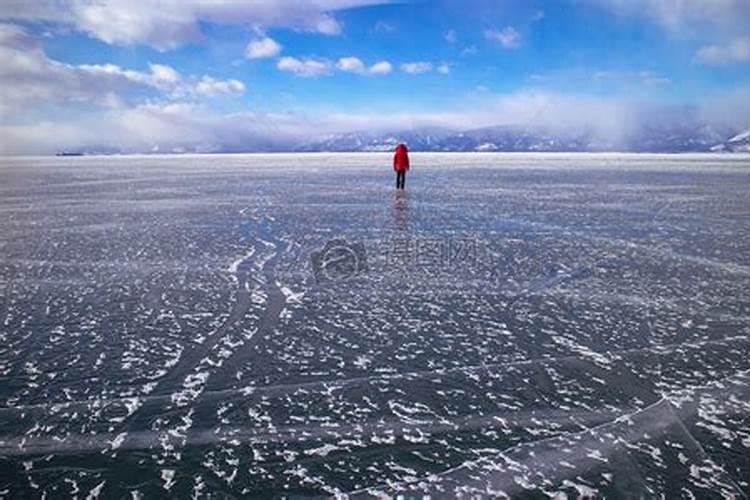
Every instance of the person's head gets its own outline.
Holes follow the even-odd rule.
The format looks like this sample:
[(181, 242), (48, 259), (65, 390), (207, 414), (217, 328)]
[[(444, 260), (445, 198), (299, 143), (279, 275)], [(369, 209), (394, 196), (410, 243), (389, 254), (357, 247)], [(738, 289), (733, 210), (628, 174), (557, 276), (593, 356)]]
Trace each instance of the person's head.
[(399, 143), (397, 147), (397, 150), (404, 150), (404, 151), (408, 150), (408, 149), (405, 143)]

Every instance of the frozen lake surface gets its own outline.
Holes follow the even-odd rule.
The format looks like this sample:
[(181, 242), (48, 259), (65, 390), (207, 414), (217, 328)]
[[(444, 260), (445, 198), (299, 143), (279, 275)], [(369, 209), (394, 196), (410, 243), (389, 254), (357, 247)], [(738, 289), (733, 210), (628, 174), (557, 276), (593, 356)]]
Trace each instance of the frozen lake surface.
[(389, 155), (312, 155), (33, 158), (0, 161), (0, 497), (99, 497), (106, 498), (288, 496), (429, 494), (434, 498), (474, 494), (536, 498), (561, 496), (742, 498), (750, 494), (750, 156), (497, 155), (414, 154), (405, 194), (395, 193)]

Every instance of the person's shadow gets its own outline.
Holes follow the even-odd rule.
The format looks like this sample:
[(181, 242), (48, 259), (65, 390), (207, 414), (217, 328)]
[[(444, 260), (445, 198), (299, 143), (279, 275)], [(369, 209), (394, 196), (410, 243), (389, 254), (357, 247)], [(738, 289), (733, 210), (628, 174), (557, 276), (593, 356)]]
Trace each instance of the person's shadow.
[(393, 225), (395, 230), (400, 231), (409, 231), (409, 195), (403, 190), (396, 190), (393, 199)]

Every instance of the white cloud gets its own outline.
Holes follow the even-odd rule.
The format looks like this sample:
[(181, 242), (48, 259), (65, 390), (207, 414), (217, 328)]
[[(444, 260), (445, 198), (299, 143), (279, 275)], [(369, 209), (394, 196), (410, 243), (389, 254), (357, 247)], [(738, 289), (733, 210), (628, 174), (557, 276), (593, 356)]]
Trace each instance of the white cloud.
[(641, 71), (638, 75), (642, 84), (650, 86), (662, 86), (669, 85), (673, 82), (668, 78), (658, 73), (650, 71)]
[(383, 75), (391, 73), (392, 69), (393, 69), (391, 63), (387, 61), (379, 61), (372, 65), (369, 69), (370, 74), (377, 75)]
[(736, 128), (747, 129), (750, 124), (750, 86), (743, 86), (730, 91), (720, 91), (712, 95), (708, 95), (700, 107), (702, 118), (710, 122), (725, 124)]
[(245, 53), (246, 57), (250, 59), (256, 59), (276, 57), (281, 53), (282, 46), (270, 37), (265, 36), (265, 37), (254, 40), (248, 43)]
[(383, 3), (387, 0), (317, 0), (311, 1), (289, 0), (258, 1), (192, 0), (96, 0), (4, 0), (0, 19), (33, 22), (42, 22), (68, 26), (110, 44), (130, 45), (135, 44), (148, 44), (160, 50), (169, 50), (186, 43), (201, 41), (200, 22), (230, 25), (274, 27), (298, 29), (329, 35), (335, 35), (341, 32), (341, 25), (331, 13), (340, 10)]
[(345, 57), (338, 60), (337, 64), (337, 68), (341, 70), (346, 72), (350, 72), (362, 74), (366, 72), (366, 67), (360, 59), (356, 57)]
[(744, 36), (735, 39), (726, 45), (710, 45), (702, 47), (696, 52), (695, 60), (700, 63), (710, 65), (725, 65), (750, 61), (750, 37)]
[(46, 121), (31, 125), (0, 126), (0, 134), (4, 139), (0, 144), (0, 154), (49, 154), (58, 151), (97, 148), (110, 149), (127, 153), (152, 152), (199, 152), (244, 150), (248, 148), (261, 150), (285, 145), (309, 132), (307, 122), (298, 117), (282, 114), (244, 113), (221, 114), (201, 105), (185, 103), (169, 103), (165, 104), (143, 104), (131, 107), (117, 108), (93, 114), (79, 115), (58, 122)]
[(156, 81), (164, 82), (170, 84), (177, 84), (180, 80), (180, 75), (176, 70), (169, 66), (158, 64), (151, 64), (150, 67), (152, 74)]
[(645, 17), (671, 31), (678, 32), (684, 32), (693, 35), (699, 30), (707, 29), (724, 31), (742, 27), (746, 28), (750, 20), (750, 2), (746, 0), (586, 0), (589, 4), (601, 6), (621, 15)]
[(342, 30), (342, 26), (340, 24), (336, 19), (331, 16), (327, 14), (322, 14), (317, 20), (314, 25), (314, 30), (322, 34), (329, 35), (331, 36), (340, 34)]
[(282, 57), (277, 64), (277, 68), (282, 71), (291, 72), (300, 76), (307, 77), (314, 77), (329, 74), (331, 70), (331, 64), (328, 60), (309, 59), (311, 58), (299, 59), (292, 57)]
[(336, 66), (339, 70), (364, 75), (384, 75), (390, 73), (392, 70), (392, 65), (387, 61), (380, 61), (368, 67), (357, 57), (349, 56), (351, 57), (344, 57), (339, 59)]
[(378, 20), (374, 26), (372, 30), (377, 33), (390, 33), (396, 30), (395, 26), (389, 23), (382, 20)]
[(619, 137), (633, 123), (637, 108), (629, 103), (620, 99), (561, 93), (548, 91), (524, 90), (508, 94), (479, 93), (475, 95), (471, 105), (477, 110), (464, 119), (485, 125), (511, 125), (538, 126), (561, 131), (578, 130), (591, 130), (610, 138)]
[(8, 47), (19, 50), (33, 50), (38, 48), (39, 44), (33, 37), (29, 36), (27, 32), (20, 27), (12, 24), (0, 23), (0, 46)]
[(486, 39), (492, 41), (500, 43), (503, 48), (510, 49), (521, 47), (521, 35), (514, 27), (506, 27), (501, 30), (486, 30), (484, 34)]
[(243, 83), (234, 79), (224, 80), (215, 79), (209, 76), (203, 76), (193, 87), (196, 94), (210, 97), (214, 97), (223, 95), (240, 94), (245, 93), (245, 87)]
[(451, 70), (450, 66), (446, 63), (443, 63), (437, 67), (437, 72), (441, 74), (445, 75), (449, 74)]
[(455, 31), (456, 30), (451, 29), (444, 34), (444, 38), (447, 42), (452, 44), (456, 42), (457, 40), (457, 35)]
[(124, 98), (140, 89), (150, 89), (162, 96), (174, 99), (189, 97), (212, 97), (245, 93), (245, 84), (236, 80), (223, 80), (205, 76), (182, 76), (172, 67), (159, 64), (150, 64), (148, 71), (135, 71), (111, 64), (70, 65), (48, 58), (40, 46), (20, 27), (4, 24), (0, 24), (0, 81), (3, 91), (0, 95), (0, 110), (19, 110), (30, 104), (37, 106), (46, 103), (92, 102), (104, 106), (119, 104)]
[(401, 70), (407, 73), (412, 74), (419, 74), (429, 72), (433, 70), (433, 65), (429, 62), (412, 62), (410, 63), (405, 63), (401, 65)]

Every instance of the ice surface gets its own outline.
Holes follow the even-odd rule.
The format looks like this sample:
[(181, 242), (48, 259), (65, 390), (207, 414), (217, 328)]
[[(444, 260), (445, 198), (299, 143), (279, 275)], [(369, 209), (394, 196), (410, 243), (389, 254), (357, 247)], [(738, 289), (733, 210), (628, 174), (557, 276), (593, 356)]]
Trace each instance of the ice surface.
[(750, 161), (749, 155), (415, 154), (405, 193), (394, 193), (388, 154), (5, 158), (0, 167), (0, 497), (156, 497), (346, 495), (357, 498), (381, 495), (577, 497), (742, 497), (750, 494)]

